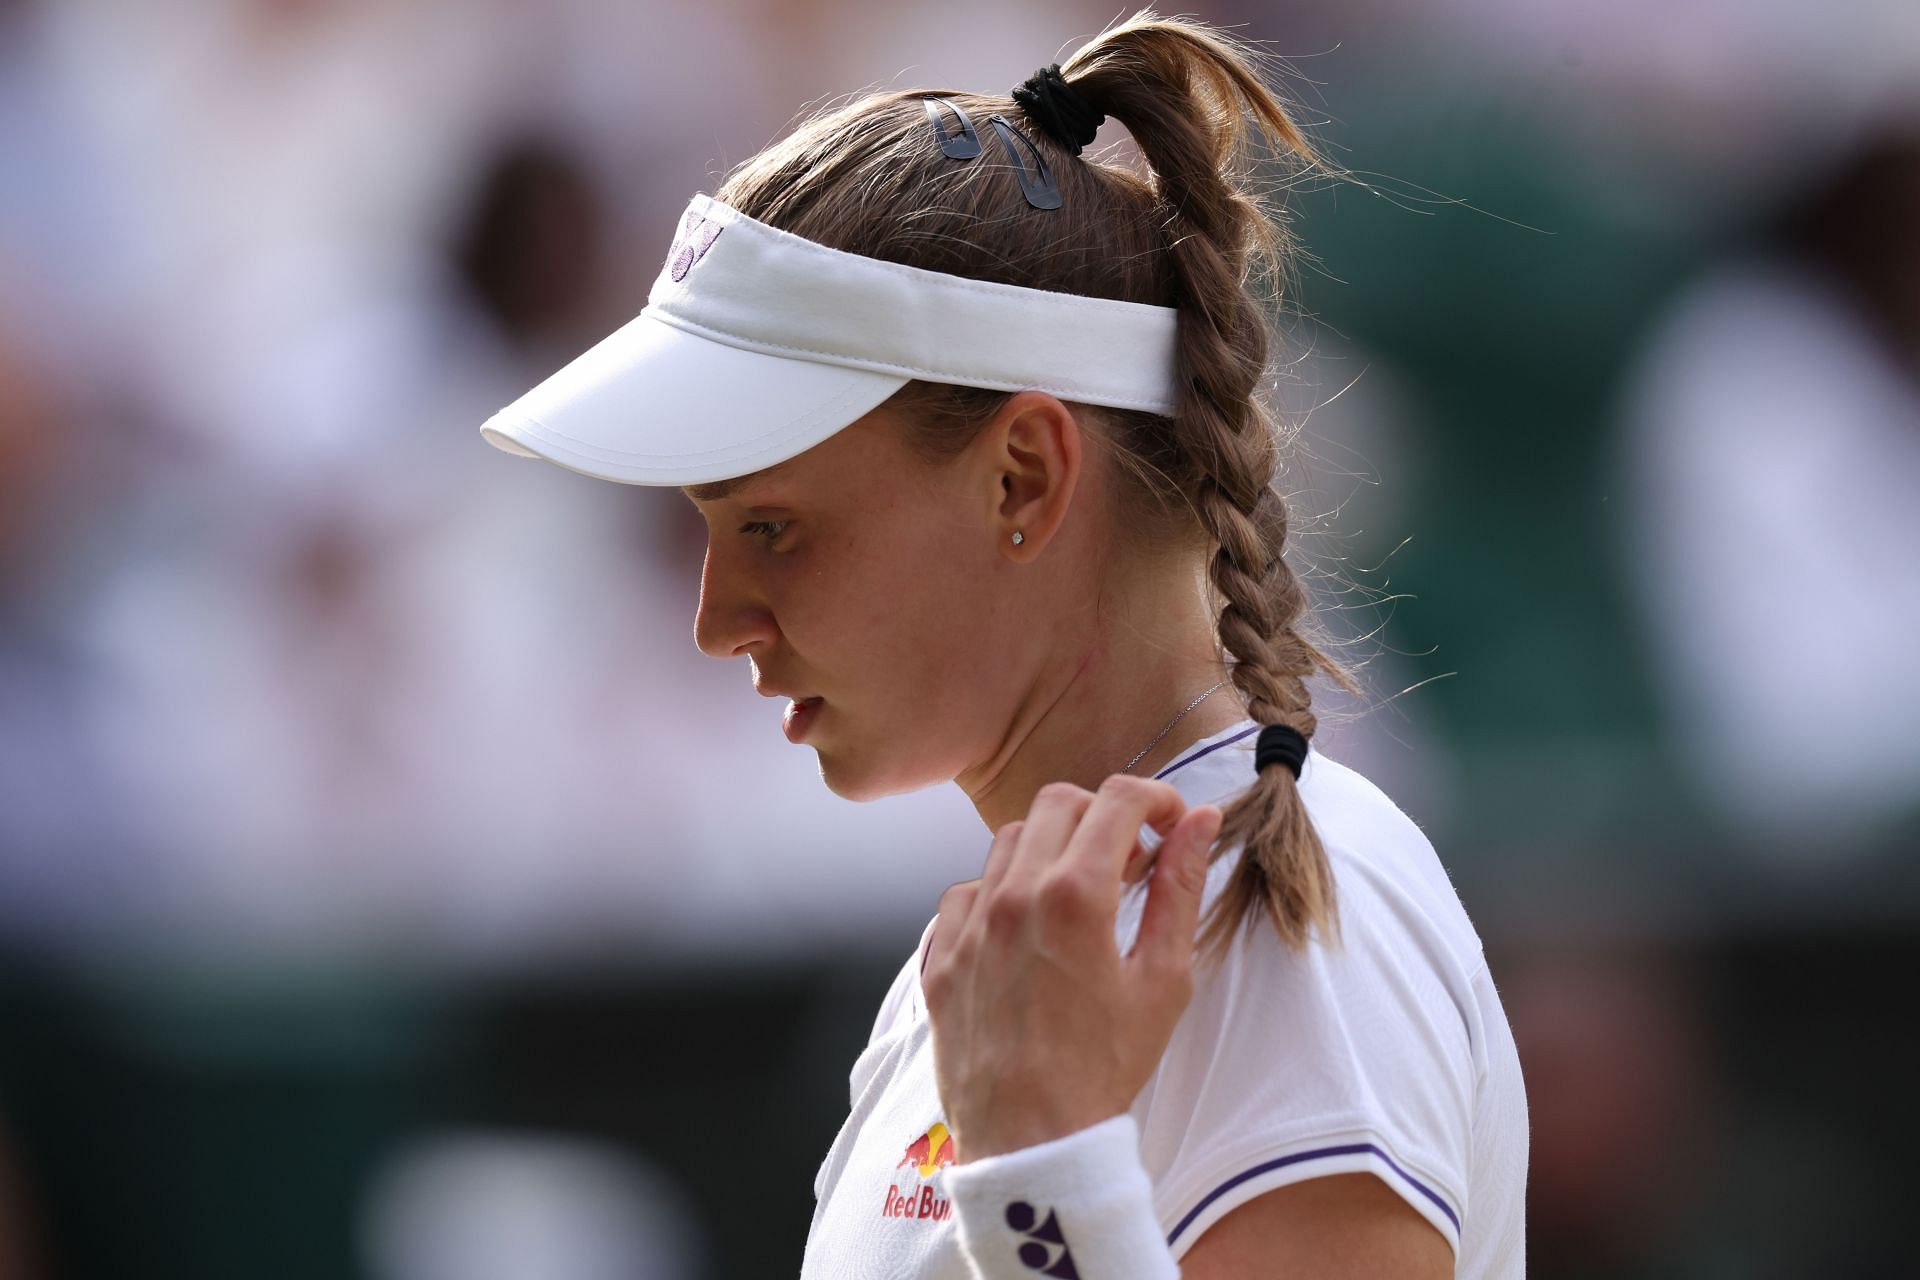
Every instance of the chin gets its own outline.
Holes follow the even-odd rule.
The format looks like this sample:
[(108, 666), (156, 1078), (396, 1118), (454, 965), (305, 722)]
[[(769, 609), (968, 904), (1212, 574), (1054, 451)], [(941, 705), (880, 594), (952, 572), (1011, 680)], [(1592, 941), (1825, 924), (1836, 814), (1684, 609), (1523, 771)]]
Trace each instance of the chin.
[(956, 774), (935, 769), (918, 771), (902, 768), (902, 760), (886, 753), (878, 760), (861, 760), (842, 752), (816, 748), (820, 775), (828, 789), (841, 798), (857, 802), (865, 802), (924, 789), (952, 780)]

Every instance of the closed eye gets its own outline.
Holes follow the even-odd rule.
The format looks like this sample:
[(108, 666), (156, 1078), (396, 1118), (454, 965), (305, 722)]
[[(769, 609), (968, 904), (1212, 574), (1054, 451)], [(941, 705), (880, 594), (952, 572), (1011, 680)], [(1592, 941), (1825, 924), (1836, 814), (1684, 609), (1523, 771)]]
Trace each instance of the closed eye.
[(787, 526), (787, 521), (752, 521), (744, 524), (739, 528), (740, 533), (762, 538), (769, 543), (776, 541)]

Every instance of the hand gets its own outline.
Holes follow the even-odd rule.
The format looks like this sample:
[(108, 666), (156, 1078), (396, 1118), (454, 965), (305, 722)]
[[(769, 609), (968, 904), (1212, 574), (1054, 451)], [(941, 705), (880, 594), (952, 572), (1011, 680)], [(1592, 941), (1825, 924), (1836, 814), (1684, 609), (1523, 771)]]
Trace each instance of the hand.
[[(922, 981), (932, 1029), (937, 1084), (959, 1161), (975, 1159), (1065, 1136), (1128, 1110), (1155, 1069), (1192, 992), (1191, 957), (1208, 858), (1221, 821), (1220, 809), (1207, 804), (1190, 809), (1171, 784), (1115, 774), (1095, 794), (1062, 782), (1042, 788), (1024, 821), (1008, 823), (996, 834), (981, 879), (952, 886), (943, 894)], [(1137, 837), (1143, 823), (1162, 835), (1135, 944), (1126, 956), (1119, 955), (1114, 926), (1123, 880), (1138, 879), (1149, 864)]]

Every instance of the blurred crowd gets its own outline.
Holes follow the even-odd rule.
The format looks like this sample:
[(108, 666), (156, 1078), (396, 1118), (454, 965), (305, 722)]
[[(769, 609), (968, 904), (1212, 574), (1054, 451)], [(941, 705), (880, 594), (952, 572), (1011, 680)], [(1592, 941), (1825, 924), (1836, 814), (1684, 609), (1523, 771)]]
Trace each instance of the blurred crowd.
[[(1120, 15), (1096, 4), (593, 0), (0, 0), (0, 968), (92, 975), (451, 974), (465, 984), (669, 963), (675, 973), (909, 951), (944, 885), (977, 874), (987, 834), (955, 787), (858, 806), (831, 797), (739, 665), (704, 659), (691, 640), (703, 524), (677, 493), (599, 483), (487, 449), (477, 424), (640, 307), (681, 206), (811, 107), (869, 86), (1009, 86)], [(1377, 778), (1433, 835), (1492, 946), (1512, 953), (1510, 1003), (1535, 1098), (1539, 1239), (1609, 1274), (1594, 1233), (1659, 1215), (1634, 1196), (1650, 1153), (1707, 1108), (1714, 1057), (1704, 966), (1673, 960), (1734, 918), (1795, 921), (1837, 883), (1837, 922), (1920, 906), (1910, 859), (1920, 833), (1920, 584), (1920, 13), (1909, 0), (1664, 4), (1218, 0), (1199, 13), (1275, 45), (1304, 119), (1352, 175), (1296, 193), (1304, 264), (1282, 401), (1304, 427), (1290, 485), (1329, 626), (1364, 664), (1373, 697), (1329, 714), (1322, 745)], [(487, 1275), (476, 1237), (550, 1275), (701, 1274), (698, 1240), (674, 1235), (676, 1190), (634, 1154), (478, 1134), (440, 1138), (389, 1169), (358, 1258), (384, 1276)], [(28, 1274), (23, 1230), (0, 1123), (0, 1278)], [(1579, 1102), (1605, 1088), (1623, 1122), (1595, 1130)], [(652, 1274), (605, 1262), (654, 1249)]]
[[(163, 8), (89, 3), (6, 7), (0, 371), (6, 383), (4, 760), (10, 802), (0, 817), (0, 906), (9, 927), (54, 948), (412, 953), (410, 959), (518, 960), (556, 948), (711, 946), (721, 923), (736, 954), (913, 916), (929, 877), (959, 878), (977, 853), (962, 803), (940, 795), (869, 809), (837, 803), (778, 734), (778, 708), (752, 699), (746, 672), (703, 660), (690, 641), (701, 535), (677, 495), (610, 488), (512, 463), (478, 441), (477, 422), (635, 309), (655, 268), (656, 239), (717, 154), (747, 155), (808, 93), (751, 69), (771, 58), (753, 22), (711, 6), (251, 2)], [(914, 833), (925, 864), (885, 857)]]

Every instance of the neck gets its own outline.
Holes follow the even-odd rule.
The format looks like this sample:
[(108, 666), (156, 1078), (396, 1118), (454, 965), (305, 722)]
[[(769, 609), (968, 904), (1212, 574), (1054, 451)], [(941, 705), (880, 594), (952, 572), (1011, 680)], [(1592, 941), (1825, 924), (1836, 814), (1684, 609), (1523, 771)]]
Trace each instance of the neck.
[[(1092, 791), (1147, 749), (1127, 773), (1148, 778), (1189, 746), (1240, 721), (1246, 712), (1230, 682), (1182, 715), (1192, 701), (1224, 677), (1202, 582), (1177, 580), (1172, 591), (1141, 591), (1133, 608), (1123, 603), (1102, 611), (1088, 634), (1078, 635), (1060, 660), (1040, 672), (993, 757), (956, 778), (990, 830), (1026, 816), (1039, 789), (1050, 782), (1064, 781)], [(1153, 741), (1175, 716), (1181, 716), (1157, 742)]]

